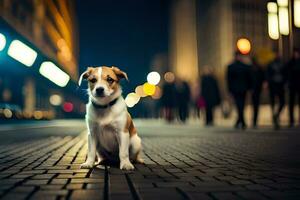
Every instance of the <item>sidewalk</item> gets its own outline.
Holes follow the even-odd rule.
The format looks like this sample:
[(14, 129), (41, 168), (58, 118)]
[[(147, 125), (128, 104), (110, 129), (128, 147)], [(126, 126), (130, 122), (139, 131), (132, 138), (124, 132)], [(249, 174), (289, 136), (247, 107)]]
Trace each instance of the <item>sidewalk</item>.
[(185, 126), (177, 125), (171, 126), (160, 123), (152, 123), (148, 121), (137, 121), (138, 129), (143, 139), (145, 165), (135, 165), (136, 170), (130, 172), (122, 171), (115, 167), (108, 167), (104, 169), (79, 169), (80, 164), (85, 161), (87, 145), (84, 132), (76, 136), (57, 136), (14, 144), (0, 146), (0, 197), (4, 199), (136, 199), (255, 199), (300, 199), (300, 173), (299, 130), (295, 129), (276, 132), (261, 130), (241, 132), (236, 132), (229, 128), (213, 128), (207, 129), (194, 125)]

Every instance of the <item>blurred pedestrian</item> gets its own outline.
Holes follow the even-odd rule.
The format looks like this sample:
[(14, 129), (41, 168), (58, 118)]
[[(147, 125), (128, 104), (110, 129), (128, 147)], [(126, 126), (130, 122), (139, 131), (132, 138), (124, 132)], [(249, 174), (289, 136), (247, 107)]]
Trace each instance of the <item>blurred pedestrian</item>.
[(298, 105), (300, 110), (300, 49), (294, 49), (293, 55), (292, 59), (288, 62), (287, 67), (287, 71), (289, 91), (289, 123), (290, 127), (293, 127), (294, 125), (294, 107), (296, 98), (298, 97)]
[[(285, 90), (284, 88), (286, 80), (286, 73), (285, 69), (284, 64), (279, 55), (280, 54), (277, 54), (274, 60), (269, 64), (267, 68), (266, 77), (268, 82), (270, 99), (271, 104), (272, 114), (273, 124), (275, 129), (279, 129), (280, 127), (280, 123), (279, 121), (281, 112), (285, 104)], [(279, 103), (279, 104), (276, 108), (276, 99), (278, 99)]]
[(238, 111), (238, 118), (235, 125), (236, 128), (240, 128), (244, 129), (246, 128), (246, 124), (244, 118), (244, 109), (245, 105), (246, 95), (250, 88), (252, 79), (251, 76), (251, 68), (249, 64), (244, 63), (243, 55), (239, 52), (237, 51), (235, 54), (235, 58), (233, 62), (233, 63), (228, 66), (227, 76), (227, 80), (228, 88), (230, 93), (234, 99), (236, 107)]
[(185, 123), (189, 115), (189, 106), (191, 97), (191, 93), (189, 85), (187, 82), (179, 79), (177, 79), (176, 82), (176, 94), (177, 110), (179, 118), (180, 121), (184, 123)]
[(256, 128), (257, 126), (257, 121), (259, 112), (260, 98), (262, 90), (263, 87), (262, 87), (265, 80), (265, 71), (262, 66), (257, 63), (255, 59), (253, 59), (252, 64), (252, 94), (253, 112), (253, 128)]
[(206, 123), (207, 126), (212, 125), (213, 125), (214, 117), (213, 113), (215, 106), (219, 105), (221, 101), (219, 89), (217, 81), (212, 72), (212, 70), (210, 67), (206, 66), (203, 70), (203, 74), (201, 78), (201, 96), (202, 96), (205, 103)]
[(163, 85), (162, 90), (161, 105), (163, 108), (163, 114), (167, 122), (172, 122), (174, 119), (174, 111), (176, 107), (176, 90), (174, 81), (169, 81), (171, 82), (165, 82)]

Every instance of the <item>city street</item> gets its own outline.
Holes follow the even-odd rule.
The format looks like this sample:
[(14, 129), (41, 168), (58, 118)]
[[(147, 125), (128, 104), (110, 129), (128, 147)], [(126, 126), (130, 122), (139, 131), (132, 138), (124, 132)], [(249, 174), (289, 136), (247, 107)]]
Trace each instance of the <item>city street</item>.
[(249, 129), (244, 132), (232, 129), (230, 125), (206, 128), (194, 122), (187, 125), (168, 125), (158, 120), (135, 120), (139, 134), (143, 139), (145, 165), (137, 164), (135, 171), (122, 171), (116, 166), (96, 167), (90, 170), (78, 168), (85, 159), (87, 148), (84, 120), (64, 120), (60, 121), (23, 123), (11, 125), (3, 125), (0, 129), (0, 199), (143, 199), (267, 199), (300, 199), (300, 138), (299, 129), (283, 129), (276, 131), (267, 127), (260, 129)]

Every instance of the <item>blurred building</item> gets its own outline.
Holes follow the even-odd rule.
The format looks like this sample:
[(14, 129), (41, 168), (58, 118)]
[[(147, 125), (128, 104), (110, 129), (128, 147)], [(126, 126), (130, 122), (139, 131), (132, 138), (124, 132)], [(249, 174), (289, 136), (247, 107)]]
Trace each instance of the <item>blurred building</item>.
[(251, 43), (252, 49), (252, 53), (265, 49), (272, 50), (274, 46), (268, 34), (267, 8), (266, 10), (267, 0), (213, 0), (211, 1), (206, 1), (198, 5), (197, 4), (198, 14), (198, 25), (197, 23), (198, 35), (199, 61), (199, 67), (207, 65), (214, 67), (217, 73), (220, 77), (224, 77), (225, 68), (232, 60), (234, 51), (236, 50), (236, 43), (239, 38), (247, 38)]
[[(67, 111), (80, 109), (81, 101), (72, 91), (75, 87), (75, 82), (78, 77), (78, 34), (75, 13), (74, 2), (66, 0), (21, 0), (0, 0), (0, 26), (1, 34), (5, 35), (6, 39), (6, 47), (0, 53), (0, 104), (9, 104), (17, 106), (21, 111), (31, 115), (36, 111), (42, 111), (54, 113), (58, 116), (63, 117), (71, 114), (64, 112), (64, 102), (71, 103), (78, 106), (73, 107)], [(9, 46), (13, 40), (19, 40), (29, 46), (37, 52), (37, 57), (33, 65), (29, 68), (14, 60), (7, 55)], [(40, 65), (45, 61), (51, 61), (70, 77), (70, 81), (66, 86), (60, 87), (55, 84), (41, 75), (39, 71)], [(53, 101), (51, 104), (50, 97), (56, 95), (57, 102)]]
[(236, 49), (236, 43), (239, 38), (245, 38), (249, 39), (252, 45), (252, 52), (260, 51), (262, 49), (272, 49), (274, 45), (268, 35), (267, 12), (266, 8), (267, 0), (205, 0), (201, 1), (189, 0), (173, 0), (171, 5), (170, 52), (170, 63), (177, 75), (184, 79), (191, 81), (197, 80), (201, 72), (201, 68), (207, 65), (213, 67), (220, 78), (224, 76), (225, 68), (233, 58), (233, 54)]

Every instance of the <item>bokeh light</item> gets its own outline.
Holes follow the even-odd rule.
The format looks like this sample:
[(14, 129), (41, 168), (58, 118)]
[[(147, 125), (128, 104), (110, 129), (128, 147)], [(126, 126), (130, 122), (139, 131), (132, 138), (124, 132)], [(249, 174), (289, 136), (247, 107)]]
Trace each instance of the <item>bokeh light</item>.
[(155, 88), (156, 90), (155, 85), (153, 85), (147, 82), (148, 83), (144, 83), (143, 86), (143, 90), (145, 94), (150, 96), (154, 94), (155, 92)]
[(13, 40), (15, 41), (12, 41), (8, 49), (8, 50), (7, 54), (11, 57), (28, 67), (31, 67), (35, 61), (37, 57), (37, 52), (22, 42), (18, 40)]
[(62, 101), (62, 97), (60, 95), (56, 94), (52, 95), (51, 95), (49, 99), (49, 101), (52, 105), (57, 106), (61, 105)]
[(43, 112), (41, 111), (35, 111), (33, 115), (35, 119), (39, 120), (43, 118)]
[(170, 72), (166, 72), (164, 75), (164, 78), (166, 82), (171, 83), (175, 81), (175, 77), (174, 73)]
[(156, 86), (155, 92), (151, 97), (154, 99), (160, 99), (162, 95), (162, 92), (159, 86)]
[(74, 108), (73, 103), (69, 102), (65, 102), (63, 105), (63, 110), (66, 112), (72, 112)]
[(130, 93), (126, 96), (125, 101), (125, 102), (128, 107), (132, 107), (139, 102), (140, 98), (140, 96), (138, 94), (134, 93)]
[(249, 40), (245, 38), (242, 38), (238, 40), (237, 43), (237, 47), (239, 51), (243, 54), (247, 54), (249, 53), (251, 49), (251, 45)]
[(2, 34), (0, 32), (0, 51), (1, 51), (5, 48), (6, 42), (6, 37)]
[(42, 75), (54, 83), (61, 87), (65, 87), (68, 83), (70, 79), (70, 76), (62, 70), (52, 62), (48, 61), (46, 61), (42, 63), (39, 70), (40, 74)]
[(152, 72), (151, 72), (147, 75), (147, 79), (148, 83), (149, 83), (153, 85), (157, 85), (159, 82), (161, 78), (159, 73), (154, 71)]
[(143, 85), (140, 85), (135, 88), (135, 93), (141, 97), (145, 97), (148, 95), (146, 94), (145, 94), (143, 89)]
[(6, 118), (12, 118), (13, 113), (12, 112), (11, 110), (6, 108), (7, 109), (4, 109), (3, 113)]

